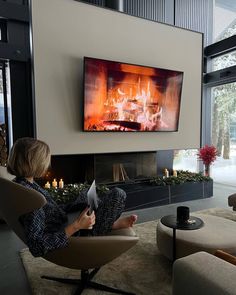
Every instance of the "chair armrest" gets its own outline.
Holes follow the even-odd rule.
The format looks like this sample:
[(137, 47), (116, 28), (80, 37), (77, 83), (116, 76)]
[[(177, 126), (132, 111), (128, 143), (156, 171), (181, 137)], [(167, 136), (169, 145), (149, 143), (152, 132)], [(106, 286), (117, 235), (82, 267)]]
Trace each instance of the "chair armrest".
[(57, 264), (63, 266), (76, 269), (89, 269), (99, 267), (109, 262), (119, 256), (124, 252), (131, 248), (138, 242), (139, 238), (135, 236), (123, 236), (116, 235), (112, 236), (106, 236), (84, 237), (73, 237), (69, 238), (69, 243), (67, 247), (59, 249), (52, 251), (45, 256), (45, 259)]
[(108, 235), (109, 236), (117, 235), (122, 236), (135, 236), (136, 238), (136, 234), (133, 228), (131, 227), (127, 228), (121, 229), (112, 230)]
[(0, 166), (0, 177), (1, 177), (8, 180), (11, 180), (15, 177), (7, 172), (7, 168), (4, 166)]
[(173, 295), (197, 295), (201, 294), (208, 295), (231, 295), (235, 294), (236, 286), (236, 268), (234, 265), (230, 264), (215, 256), (205, 252), (199, 252), (176, 260), (173, 266), (173, 279), (172, 281)]
[(236, 193), (229, 195), (228, 198), (228, 205), (231, 206), (236, 207)]

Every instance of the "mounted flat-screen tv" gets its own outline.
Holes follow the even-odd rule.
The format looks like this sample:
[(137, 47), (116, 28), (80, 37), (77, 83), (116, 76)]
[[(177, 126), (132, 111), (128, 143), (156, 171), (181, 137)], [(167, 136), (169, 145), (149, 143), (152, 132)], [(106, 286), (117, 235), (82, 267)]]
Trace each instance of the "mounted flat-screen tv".
[(84, 57), (84, 131), (88, 131), (99, 132), (104, 131), (119, 132), (170, 131), (178, 131), (179, 116), (180, 112), (181, 93), (183, 81), (183, 72), (179, 71), (112, 61), (88, 57)]

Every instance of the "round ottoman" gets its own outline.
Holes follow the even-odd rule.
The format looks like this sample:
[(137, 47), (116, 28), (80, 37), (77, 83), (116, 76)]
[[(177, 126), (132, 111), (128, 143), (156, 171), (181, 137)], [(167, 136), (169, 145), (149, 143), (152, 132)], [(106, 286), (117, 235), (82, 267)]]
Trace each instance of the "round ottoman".
[[(218, 248), (232, 254), (236, 254), (236, 225), (235, 221), (230, 220), (220, 217), (210, 215), (200, 214), (192, 214), (192, 215), (200, 218), (204, 221), (204, 225), (202, 228), (195, 230), (176, 230), (176, 258), (183, 257), (194, 253), (200, 251), (205, 251), (213, 254)], [(163, 225), (159, 219), (157, 226), (157, 230), (156, 237), (157, 245), (161, 253), (167, 257), (168, 259), (172, 260), (173, 234), (173, 230)]]

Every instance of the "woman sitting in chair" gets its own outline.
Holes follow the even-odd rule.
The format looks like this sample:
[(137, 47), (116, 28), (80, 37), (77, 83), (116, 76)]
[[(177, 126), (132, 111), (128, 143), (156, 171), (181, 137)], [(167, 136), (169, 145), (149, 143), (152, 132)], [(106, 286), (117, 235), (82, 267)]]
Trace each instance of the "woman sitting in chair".
[[(44, 142), (33, 138), (19, 138), (13, 146), (10, 152), (7, 165), (8, 172), (16, 176), (14, 181), (28, 188), (33, 189), (43, 194), (47, 201), (43, 207), (36, 210), (21, 217), (21, 221), (24, 227), (27, 240), (27, 244), (31, 252), (35, 256), (44, 256), (48, 251), (67, 246), (68, 238), (73, 235), (78, 234), (84, 229), (91, 229), (91, 235), (104, 235), (108, 233), (113, 229), (120, 229), (132, 227), (137, 219), (137, 215), (132, 215), (125, 217), (120, 217), (125, 207), (126, 194), (123, 190), (116, 188), (103, 195), (99, 202), (99, 205), (96, 211), (89, 215), (89, 209), (87, 206), (87, 191), (82, 192), (75, 201), (66, 205), (59, 205), (53, 200), (48, 191), (45, 190), (34, 181), (34, 178), (40, 178), (46, 173), (50, 164), (50, 158), (51, 158), (49, 146)], [(67, 217), (66, 213), (77, 210), (81, 210), (85, 208), (71, 224), (66, 225), (67, 221)]]

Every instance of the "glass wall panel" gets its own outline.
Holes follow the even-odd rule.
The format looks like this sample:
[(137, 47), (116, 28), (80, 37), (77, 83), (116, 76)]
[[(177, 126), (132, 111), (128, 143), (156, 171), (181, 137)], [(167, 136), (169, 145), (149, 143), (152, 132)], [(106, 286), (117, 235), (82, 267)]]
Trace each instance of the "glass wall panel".
[(12, 118), (11, 103), (10, 82), (9, 63), (8, 63), (4, 61), (0, 61), (0, 165), (4, 166), (6, 163), (7, 158), (8, 154), (8, 151), (12, 144)]
[(174, 151), (173, 170), (187, 170), (191, 172), (198, 172), (199, 170), (198, 166), (199, 166), (197, 154), (198, 152), (198, 150), (194, 149), (190, 149), (186, 150), (176, 150)]
[(212, 166), (211, 175), (216, 182), (227, 184), (234, 185), (236, 184), (236, 82), (218, 86), (211, 89), (212, 105), (212, 144), (217, 147), (218, 152), (218, 156), (216, 162)]
[(5, 115), (4, 102), (3, 87), (3, 70), (4, 69), (0, 68), (0, 125), (5, 124)]
[(234, 0), (215, 0), (214, 15), (214, 22), (213, 37), (214, 41), (212, 42), (216, 42), (227, 38), (236, 34), (236, 1)]
[(6, 62), (5, 65), (6, 82), (7, 94), (7, 107), (8, 125), (8, 135), (7, 133), (8, 138), (9, 148), (13, 145), (13, 136), (12, 119), (12, 115), (11, 98), (11, 91), (10, 74), (10, 67), (8, 62)]
[(212, 61), (212, 71), (216, 71), (219, 70), (236, 65), (236, 50), (234, 51), (233, 51), (215, 58)]

